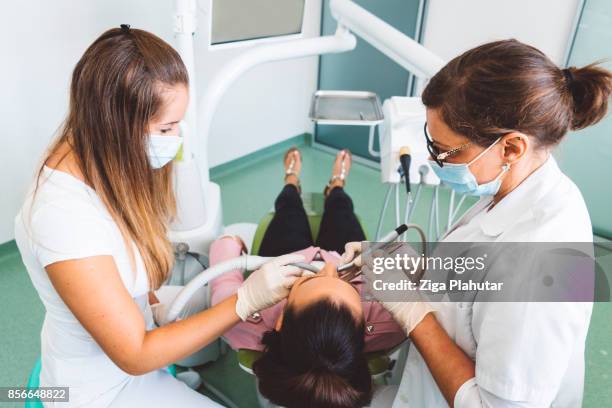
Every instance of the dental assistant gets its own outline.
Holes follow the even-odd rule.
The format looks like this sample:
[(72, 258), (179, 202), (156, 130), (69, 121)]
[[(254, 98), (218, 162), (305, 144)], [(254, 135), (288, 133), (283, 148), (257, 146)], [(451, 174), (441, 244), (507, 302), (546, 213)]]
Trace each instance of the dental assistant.
[[(513, 39), (485, 44), (468, 51), (452, 60), (430, 80), (422, 95), (422, 100), (427, 109), (425, 135), (431, 156), (431, 166), (442, 182), (458, 192), (482, 197), (441, 240), (450, 242), (592, 242), (592, 227), (585, 203), (578, 188), (559, 168), (551, 152), (569, 130), (583, 129), (605, 117), (612, 88), (612, 73), (595, 65), (578, 68), (559, 69), (539, 50)], [(585, 343), (593, 303), (465, 302), (430, 303), (422, 302), (384, 303), (413, 340), (401, 382), (393, 403), (393, 407), (522, 407), (578, 407), (582, 405), (585, 358)], [(344, 261), (352, 258), (359, 249), (359, 243), (347, 244)]]
[(156, 303), (154, 292), (168, 278), (173, 261), (173, 251), (166, 234), (175, 209), (172, 181), (172, 161), (182, 145), (178, 124), (184, 116), (188, 100), (188, 73), (178, 54), (166, 43), (152, 34), (125, 26), (105, 32), (88, 48), (74, 69), (71, 85), (69, 113), (57, 140), (49, 148), (34, 184), (15, 222), (16, 241), (31, 279), (46, 309), (41, 336), (41, 386), (69, 386), (70, 406), (103, 407), (206, 407), (218, 405), (171, 376), (164, 367), (199, 350), (254, 312), (270, 306), (284, 298), (300, 271), (285, 264), (302, 260), (301, 256), (280, 257), (251, 274), (235, 294), (207, 310), (159, 328), (155, 326), (150, 303)]

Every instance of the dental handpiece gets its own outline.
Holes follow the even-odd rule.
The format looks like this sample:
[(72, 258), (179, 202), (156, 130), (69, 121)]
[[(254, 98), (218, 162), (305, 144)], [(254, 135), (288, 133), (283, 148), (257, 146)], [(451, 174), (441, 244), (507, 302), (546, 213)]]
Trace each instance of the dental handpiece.
[(320, 272), (320, 268), (317, 267), (308, 263), (302, 262), (297, 262), (288, 264), (289, 265), (298, 267), (298, 268), (307, 270), (315, 273), (319, 273)]
[[(394, 241), (405, 232), (408, 228), (406, 224), (402, 224), (394, 230), (382, 237), (380, 241), (370, 247), (368, 250), (361, 254), (362, 257), (367, 254), (368, 254), (386, 244)], [(319, 273), (321, 269), (316, 266), (303, 262), (297, 262), (288, 264), (303, 269), (310, 271), (314, 273)], [(346, 264), (342, 265), (337, 268), (338, 273), (346, 272), (350, 269), (355, 266), (354, 260)]]
[[(396, 228), (392, 231), (381, 238), (379, 242), (376, 243), (371, 246), (364, 252), (360, 255), (362, 258), (386, 244), (394, 241), (405, 232), (408, 228), (406, 224), (402, 224)], [(357, 257), (350, 262), (340, 266), (337, 269), (338, 273), (344, 272), (356, 266), (354, 261)]]

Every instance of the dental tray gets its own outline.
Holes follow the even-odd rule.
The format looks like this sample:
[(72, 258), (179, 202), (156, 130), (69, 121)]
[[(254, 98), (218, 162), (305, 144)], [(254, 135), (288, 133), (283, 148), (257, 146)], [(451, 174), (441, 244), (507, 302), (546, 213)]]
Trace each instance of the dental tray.
[(318, 124), (333, 125), (352, 125), (371, 126), (381, 123), (384, 118), (379, 97), (374, 92), (358, 91), (318, 91), (313, 94), (309, 117)]

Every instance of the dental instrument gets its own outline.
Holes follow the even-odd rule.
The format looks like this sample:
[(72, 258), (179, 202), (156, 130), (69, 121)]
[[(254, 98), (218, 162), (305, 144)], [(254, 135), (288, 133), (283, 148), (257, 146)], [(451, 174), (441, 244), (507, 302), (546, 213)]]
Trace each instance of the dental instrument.
[(295, 263), (291, 263), (287, 265), (290, 265), (295, 266), (301, 269), (304, 269), (310, 271), (314, 273), (319, 273), (321, 269), (316, 266), (308, 263), (302, 262), (297, 262)]
[(406, 192), (409, 193), (411, 192), (410, 175), (411, 153), (411, 149), (407, 146), (403, 146), (399, 152), (399, 159), (403, 173), (405, 181), (406, 188)]
[(380, 240), (380, 235), (382, 230), (382, 226), (384, 218), (391, 194), (394, 188), (394, 184), (390, 183), (385, 194), (385, 195), (382, 208), (379, 217), (375, 236), (375, 240), (378, 241)]
[[(409, 229), (415, 229), (419, 235), (421, 242), (421, 253), (423, 257), (426, 257), (428, 252), (427, 246), (427, 242), (424, 230), (418, 224), (402, 224), (400, 227), (386, 235), (381, 242), (376, 243), (366, 251), (359, 256), (363, 256), (371, 253), (376, 250), (383, 248), (386, 253), (392, 253), (396, 250), (402, 247), (406, 243), (397, 242), (396, 246), (394, 249), (387, 246), (393, 242)], [(340, 266), (338, 269), (340, 279), (349, 282), (361, 274), (361, 268), (354, 265), (354, 260), (353, 262)], [(419, 268), (414, 275), (406, 274), (411, 279), (420, 279), (424, 272), (423, 268)], [(397, 233), (397, 229), (403, 229), (403, 232)]]
[[(380, 241), (375, 243), (371, 246), (365, 251), (361, 255), (362, 257), (369, 254), (373, 251), (383, 246), (384, 244), (389, 243), (394, 241), (405, 232), (409, 228), (404, 224), (402, 224), (386, 235), (380, 239)], [(340, 266), (337, 269), (338, 273), (346, 272), (352, 268), (356, 267), (355, 260)]]

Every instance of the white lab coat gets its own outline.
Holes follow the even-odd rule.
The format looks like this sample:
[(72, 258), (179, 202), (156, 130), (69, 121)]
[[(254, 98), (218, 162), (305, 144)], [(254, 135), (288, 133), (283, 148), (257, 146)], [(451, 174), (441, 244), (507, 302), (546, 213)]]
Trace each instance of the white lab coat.
[[(582, 401), (584, 377), (584, 349), (593, 303), (504, 303), (500, 302), (444, 303), (439, 302), (431, 304), (437, 310), (436, 317), (449, 335), (476, 363), (476, 376), (459, 389), (454, 402), (455, 407), (580, 407)], [(592, 242), (592, 229), (587, 209), (580, 192), (573, 182), (562, 173), (552, 155), (544, 164), (491, 209), (487, 211), (491, 198), (483, 198), (461, 218), (457, 224), (442, 240), (448, 242)], [(448, 406), (416, 347), (411, 347), (402, 378), (393, 406), (398, 407), (432, 408)]]

